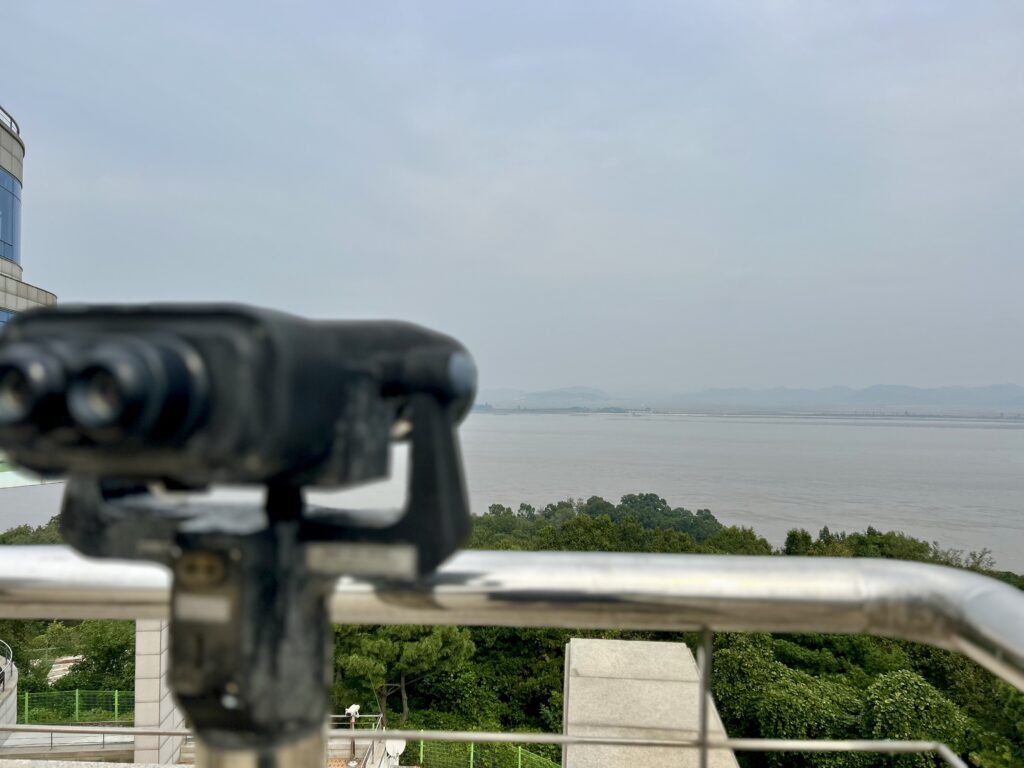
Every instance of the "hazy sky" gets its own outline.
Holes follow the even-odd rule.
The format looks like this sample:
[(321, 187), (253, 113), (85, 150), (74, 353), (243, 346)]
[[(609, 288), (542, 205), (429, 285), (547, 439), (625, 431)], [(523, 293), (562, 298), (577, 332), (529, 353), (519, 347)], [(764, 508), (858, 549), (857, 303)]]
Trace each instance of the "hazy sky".
[(666, 2), (352, 3), (12, 2), (0, 6), (0, 102), (19, 119), (27, 145), (22, 251), (27, 280), (56, 291), (62, 300), (239, 300), (322, 317), (402, 317), (452, 332), (476, 354), (484, 387), (587, 384), (611, 388), (685, 390), (708, 386), (1024, 383), (1024, 4), (1017, 2)]

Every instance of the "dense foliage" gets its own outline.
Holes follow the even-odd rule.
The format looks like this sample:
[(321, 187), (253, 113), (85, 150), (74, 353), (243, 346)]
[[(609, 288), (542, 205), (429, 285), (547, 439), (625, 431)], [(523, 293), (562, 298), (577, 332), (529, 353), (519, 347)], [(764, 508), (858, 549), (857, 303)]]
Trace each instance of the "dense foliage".
[[(1024, 764), (1024, 696), (961, 656), (928, 647), (867, 636), (819, 635), (720, 634), (715, 637), (714, 695), (730, 735), (823, 739), (862, 738), (938, 739), (947, 743), (974, 765), (989, 768)], [(334, 697), (338, 712), (353, 701), (413, 728), (561, 730), (564, 646), (572, 636), (596, 636), (688, 641), (688, 636), (670, 633), (627, 633), (495, 628), (337, 626)], [(635, 494), (614, 504), (598, 497), (563, 501), (538, 509), (524, 504), (515, 510), (497, 504), (475, 521), (470, 547), (484, 549), (554, 550), (869, 557), (897, 558), (969, 568), (1024, 588), (1022, 576), (996, 570), (988, 552), (963, 554), (895, 532), (832, 533), (792, 530), (779, 551), (749, 528), (722, 525), (709, 511), (673, 508), (655, 494)], [(72, 651), (84, 657), (56, 687), (104, 688), (131, 687), (133, 655), (132, 625), (121, 622), (20, 622), (0, 621), (0, 636), (13, 644), (22, 667), (22, 685), (31, 690), (46, 689), (46, 659)], [(932, 757), (824, 754), (743, 755), (740, 760), (748, 767), (792, 765), (846, 767), (934, 765)], [(56, 523), (34, 529), (25, 526), (0, 534), (0, 543), (50, 543), (57, 540)]]

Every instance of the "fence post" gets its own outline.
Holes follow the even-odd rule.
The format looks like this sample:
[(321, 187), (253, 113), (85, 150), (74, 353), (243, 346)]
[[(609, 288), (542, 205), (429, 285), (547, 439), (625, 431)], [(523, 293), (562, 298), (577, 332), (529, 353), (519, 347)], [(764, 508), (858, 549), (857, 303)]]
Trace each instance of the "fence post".
[(470, 745), (469, 758), (469, 768), (474, 768), (475, 764), (474, 753), (474, 749), (475, 745), (471, 741)]
[(77, 723), (80, 719), (80, 690), (76, 688), (75, 691), (75, 699), (74, 718)]
[(522, 768), (522, 754), (523, 750), (522, 746), (519, 746), (517, 752), (517, 768)]
[(24, 715), (23, 719), (25, 724), (29, 724), (29, 692), (26, 690), (24, 698)]
[(116, 723), (119, 719), (119, 691), (115, 688), (114, 695), (114, 719)]
[(424, 741), (421, 739), (419, 743), (419, 760), (420, 768), (423, 768), (424, 764)]

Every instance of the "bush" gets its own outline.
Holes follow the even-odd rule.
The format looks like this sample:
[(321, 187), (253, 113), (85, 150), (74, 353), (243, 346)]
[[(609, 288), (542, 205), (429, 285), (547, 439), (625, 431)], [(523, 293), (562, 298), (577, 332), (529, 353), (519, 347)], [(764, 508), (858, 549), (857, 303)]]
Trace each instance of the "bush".
[[(964, 751), (967, 726), (967, 719), (957, 707), (919, 675), (909, 670), (900, 670), (878, 676), (868, 689), (864, 721), (871, 738), (887, 739), (942, 741), (957, 753)], [(927, 768), (934, 765), (934, 758), (926, 754), (891, 756), (881, 764), (911, 768)]]

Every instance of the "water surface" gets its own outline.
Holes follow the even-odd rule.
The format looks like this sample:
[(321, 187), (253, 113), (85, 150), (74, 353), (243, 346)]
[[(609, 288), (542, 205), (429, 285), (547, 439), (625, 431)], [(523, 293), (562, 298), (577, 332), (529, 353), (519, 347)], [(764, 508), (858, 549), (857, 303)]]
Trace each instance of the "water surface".
[(537, 505), (569, 497), (602, 496), (615, 502), (625, 493), (654, 491), (674, 506), (710, 509), (723, 523), (750, 525), (778, 545), (790, 528), (803, 527), (816, 534), (823, 525), (836, 530), (891, 529), (966, 551), (990, 548), (1002, 568), (1024, 572), (1024, 423), (970, 420), (678, 415), (558, 414), (474, 414), (464, 423), (461, 432), (472, 504), (479, 511), (496, 502), (516, 507), (521, 501)]
[[(655, 492), (675, 506), (710, 509), (724, 523), (751, 526), (778, 546), (791, 528), (861, 531), (870, 525), (883, 530), (896, 529), (945, 547), (969, 551), (990, 548), (1001, 568), (1024, 573), (1024, 424), (1012, 421), (625, 414), (500, 414), (473, 413), (460, 430), (472, 507), (479, 514), (494, 502), (516, 507), (523, 501), (538, 506), (570, 497), (581, 498), (598, 495), (615, 502), (625, 493)], [(0, 495), (0, 529), (24, 523), (41, 524), (59, 511), (61, 484), (4, 489)], [(374, 507), (401, 505), (406, 461), (399, 454), (394, 467), (395, 480), (340, 494), (309, 494), (313, 501), (339, 506)], [(260, 503), (259, 494), (224, 493), (224, 497)]]

